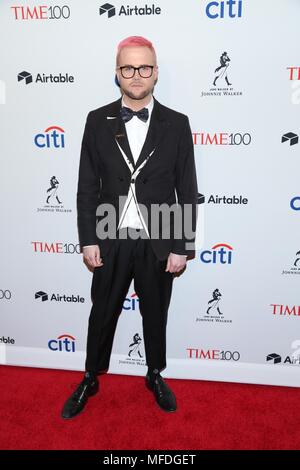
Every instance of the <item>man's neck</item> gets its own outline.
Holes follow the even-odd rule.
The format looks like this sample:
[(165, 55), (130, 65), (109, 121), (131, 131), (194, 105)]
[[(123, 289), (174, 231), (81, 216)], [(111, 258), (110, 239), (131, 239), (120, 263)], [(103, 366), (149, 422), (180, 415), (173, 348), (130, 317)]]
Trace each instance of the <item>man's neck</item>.
[(134, 111), (138, 111), (147, 106), (148, 106), (152, 99), (152, 94), (151, 94), (140, 100), (136, 100), (132, 99), (124, 94), (123, 93), (122, 100), (126, 107), (128, 107)]

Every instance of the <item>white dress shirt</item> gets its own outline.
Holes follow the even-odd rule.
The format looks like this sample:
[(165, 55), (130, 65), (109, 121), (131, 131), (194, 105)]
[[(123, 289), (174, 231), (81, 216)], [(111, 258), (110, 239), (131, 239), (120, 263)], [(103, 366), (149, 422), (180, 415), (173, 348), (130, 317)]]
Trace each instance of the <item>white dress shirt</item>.
[[(144, 108), (148, 108), (149, 116), (148, 121), (144, 122), (136, 116), (135, 116), (129, 121), (125, 123), (126, 131), (132, 155), (135, 163), (136, 163), (143, 147), (146, 137), (148, 130), (154, 103), (152, 96), (151, 98), (151, 102)], [(129, 227), (137, 229), (142, 229), (143, 227), (136, 205), (133, 198), (132, 198), (125, 215), (120, 228)], [(127, 106), (123, 98), (122, 100), (122, 106)]]

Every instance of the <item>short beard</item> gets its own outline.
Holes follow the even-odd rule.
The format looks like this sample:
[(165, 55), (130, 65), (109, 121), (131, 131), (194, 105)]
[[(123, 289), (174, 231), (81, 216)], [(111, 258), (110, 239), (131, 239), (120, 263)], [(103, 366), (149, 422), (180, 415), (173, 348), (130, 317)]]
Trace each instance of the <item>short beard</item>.
[(139, 95), (137, 96), (133, 94), (133, 93), (129, 91), (125, 91), (124, 89), (121, 89), (123, 93), (126, 96), (133, 100), (138, 100), (136, 101), (142, 100), (148, 96), (152, 94), (153, 94), (154, 88), (150, 89), (152, 90), (146, 90)]

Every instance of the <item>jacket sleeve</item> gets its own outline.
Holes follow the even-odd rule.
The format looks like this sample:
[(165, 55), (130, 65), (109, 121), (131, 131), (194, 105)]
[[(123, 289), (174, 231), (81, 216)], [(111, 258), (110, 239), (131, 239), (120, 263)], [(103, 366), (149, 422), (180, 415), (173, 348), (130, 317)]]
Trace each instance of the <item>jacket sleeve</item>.
[(88, 245), (94, 245), (99, 243), (96, 235), (96, 210), (98, 205), (100, 189), (100, 181), (101, 177), (99, 171), (99, 166), (97, 163), (97, 155), (95, 141), (95, 133), (92, 126), (91, 113), (87, 117), (82, 142), (79, 167), (77, 195), (77, 217), (79, 237), (79, 242), (81, 247)]
[(172, 249), (172, 253), (190, 256), (194, 256), (195, 252), (195, 239), (197, 219), (197, 198), (198, 194), (196, 170), (195, 165), (193, 140), (188, 118), (186, 119), (179, 143), (177, 160), (176, 165), (176, 175), (175, 186), (177, 197), (177, 203), (180, 215), (179, 220), (181, 220), (181, 230), (176, 239), (176, 230)]

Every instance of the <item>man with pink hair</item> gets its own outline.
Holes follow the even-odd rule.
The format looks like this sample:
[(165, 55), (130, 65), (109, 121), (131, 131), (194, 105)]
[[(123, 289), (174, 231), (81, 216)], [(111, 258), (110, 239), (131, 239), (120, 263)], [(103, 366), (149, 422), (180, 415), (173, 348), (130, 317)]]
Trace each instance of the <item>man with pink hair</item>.
[(186, 267), (187, 258), (193, 258), (195, 254), (197, 187), (192, 135), (187, 117), (160, 104), (152, 95), (158, 76), (156, 53), (151, 42), (143, 37), (131, 36), (119, 42), (116, 59), (116, 82), (120, 88), (121, 99), (88, 113), (82, 144), (79, 171), (77, 202), (79, 239), (85, 263), (93, 270), (91, 293), (93, 303), (89, 319), (85, 371), (83, 380), (65, 403), (62, 412), (62, 418), (67, 419), (75, 417), (84, 409), (89, 397), (97, 393), (99, 388), (98, 375), (108, 370), (115, 330), (130, 284), (134, 279), (134, 288), (138, 296), (143, 325), (143, 332), (147, 365), (146, 386), (153, 394), (158, 405), (165, 411), (175, 411), (177, 407), (175, 395), (159, 373), (166, 367), (166, 334), (167, 316), (175, 273), (181, 273)]

